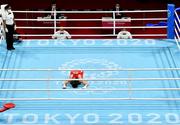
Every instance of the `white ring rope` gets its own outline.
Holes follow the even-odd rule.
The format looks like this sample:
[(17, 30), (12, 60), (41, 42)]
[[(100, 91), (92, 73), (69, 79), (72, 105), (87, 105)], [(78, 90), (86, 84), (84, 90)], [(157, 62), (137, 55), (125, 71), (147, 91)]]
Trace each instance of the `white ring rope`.
[(35, 68), (37, 69), (33, 68), (35, 69), (31, 68), (27, 69), (17, 69), (3, 68), (5, 69), (0, 69), (0, 71), (67, 71), (76, 70), (91, 71), (169, 71), (176, 70), (180, 70), (180, 68), (126, 68), (128, 69), (124, 68), (115, 68), (109, 69), (111, 68), (107, 69), (41, 69)]
[(49, 79), (43, 78), (45, 79), (41, 78), (37, 79), (21, 78), (15, 79), (17, 78), (0, 78), (0, 81), (67, 81), (65, 80), (74, 81), (84, 81), (82, 80), (91, 81), (157, 81), (162, 80), (160, 81), (164, 80), (162, 81), (169, 80), (180, 80), (180, 78), (98, 78), (94, 79), (88, 78), (90, 79), (86, 78), (88, 79)]
[[(152, 20), (158, 21), (163, 20), (161, 21), (165, 21), (168, 19), (166, 18), (133, 18), (135, 19), (132, 18), (130, 19), (56, 19), (56, 21), (104, 21), (102, 20), (107, 21), (124, 21), (128, 20), (135, 21), (147, 21), (151, 20), (154, 21)], [(15, 21), (54, 21), (54, 19), (15, 19)]]
[[(103, 35), (99, 34), (94, 35), (90, 34), (77, 34), (79, 35), (75, 34), (70, 35), (73, 36), (83, 36), (81, 37), (86, 36), (93, 36), (91, 37), (96, 36), (108, 36), (106, 37), (110, 36), (108, 37), (113, 36), (117, 36), (117, 34), (114, 35), (112, 34)], [(167, 34), (132, 34), (132, 36), (167, 36)], [(23, 34), (21, 35), (13, 35), (16, 36), (51, 36), (54, 34)]]
[[(0, 91), (129, 91), (129, 89), (123, 88), (119, 88), (109, 89), (103, 88), (105, 89), (0, 89)], [(180, 88), (132, 88), (131, 91), (180, 91)]]
[[(70, 13), (71, 14), (76, 13), (74, 14), (79, 13), (93, 13), (91, 14), (96, 13), (94, 14), (99, 13), (120, 13), (118, 12), (123, 13), (158, 13), (162, 12), (160, 13), (167, 12), (169, 11), (167, 10), (131, 10), (133, 11), (127, 10), (129, 11), (56, 11), (56, 13)], [(15, 13), (51, 13), (55, 11), (53, 11), (12, 11)]]
[[(126, 98), (54, 98), (48, 97), (50, 98), (0, 98), (0, 100), (5, 101), (33, 101), (54, 100), (74, 101), (78, 100), (79, 101), (92, 101), (90, 100), (99, 101), (106, 101), (110, 100), (115, 101), (126, 100), (130, 100), (161, 101), (180, 101), (180, 98), (134, 98), (130, 97)], [(7, 78), (0, 78), (0, 81), (55, 81), (76, 80), (97, 81), (146, 81), (167, 80), (180, 80), (180, 78), (108, 78), (86, 79), (55, 79), (51, 78), (45, 79), (33, 79), (25, 78), (27, 79), (19, 78), (16, 79), (12, 78), (13, 79)], [(118, 12), (123, 13), (148, 13), (165, 12), (169, 12), (166, 10), (132, 10), (134, 11), (14, 11), (12, 12), (19, 13), (51, 13), (53, 12), (54, 14), (59, 13), (68, 13), (72, 14), (83, 13), (109, 13), (113, 14)], [(52, 89), (46, 88), (48, 89), (0, 89), (0, 91), (129, 91), (129, 88), (125, 88), (105, 89), (78, 89), (74, 90), (70, 89)], [(179, 71), (180, 69), (180, 68), (141, 68), (143, 69), (137, 68), (133, 68), (135, 69), (80, 69), (78, 70), (91, 71)], [(145, 28), (154, 29), (159, 28), (157, 29), (167, 28), (167, 26), (126, 26), (118, 27), (114, 26), (116, 27), (63, 27), (61, 28), (70, 29), (110, 29), (125, 28), (134, 29)], [(16, 19), (16, 21), (68, 21), (103, 21), (103, 19)], [(131, 91), (180, 91), (180, 88), (132, 88)], [(0, 69), (0, 71), (69, 71), (74, 69)], [(16, 27), (19, 29), (56, 29), (56, 27)], [(143, 20), (145, 21), (148, 20), (167, 20), (167, 18), (135, 18), (129, 20)], [(122, 21), (125, 19), (108, 19), (108, 21)], [(147, 34), (148, 35), (156, 35), (167, 36), (166, 34)], [(146, 34), (133, 34), (139, 36), (143, 35), (145, 36)], [(113, 34), (114, 36), (117, 34)], [(75, 69), (73, 70), (77, 70), (79, 69)]]
[[(115, 31), (117, 30), (115, 29), (124, 29), (122, 28), (131, 29), (165, 29), (168, 27), (166, 26), (119, 26), (115, 26), (116, 21), (126, 22), (137, 21), (147, 21), (151, 20), (160, 21), (167, 21), (167, 18), (133, 18), (115, 19), (115, 17), (113, 18), (107, 19), (101, 18), (103, 19), (65, 19), (67, 18), (61, 19), (48, 19), (44, 18), (30, 19), (14, 19), (17, 21), (53, 21), (54, 26), (52, 27), (39, 27), (19, 26), (15, 28), (20, 29), (25, 29), (23, 30), (30, 29), (40, 29), (38, 30), (47, 29), (51, 30), (50, 29), (54, 30), (54, 34), (58, 28), (57, 26), (57, 22), (60, 21), (112, 21), (114, 26), (108, 27), (109, 26), (103, 27), (63, 27), (61, 28), (68, 29), (96, 29), (94, 30), (101, 29), (113, 29), (113, 35), (96, 35), (98, 34), (92, 35), (94, 34), (90, 35), (82, 34), (84, 35), (78, 34), (73, 34), (70, 36), (75, 37), (73, 36), (81, 37), (85, 36), (89, 37), (102, 36), (102, 37), (111, 36), (115, 37), (117, 36)], [(54, 10), (56, 11), (14, 11), (12, 12), (19, 13), (54, 13), (54, 17), (57, 13), (76, 14), (83, 14), (89, 13), (93, 14), (100, 13), (109, 13), (114, 15), (114, 14), (118, 12), (119, 13), (161, 13), (168, 12), (168, 10), (140, 10), (122, 11), (58, 11)], [(168, 35), (166, 34), (134, 34), (131, 36), (136, 37), (141, 37), (143, 36), (148, 37), (154, 36), (165, 37)], [(35, 36), (42, 36), (40, 37), (47, 36), (51, 36), (53, 35), (40, 34), (34, 35), (24, 34), (18, 36), (24, 36), (28, 37)]]
[(0, 98), (1, 101), (41, 101), (52, 100), (71, 101), (114, 101), (129, 100), (140, 100), (144, 101), (142, 100), (147, 101), (180, 101), (180, 98)]
[[(119, 29), (117, 28), (124, 29), (122, 28), (131, 29), (139, 29), (143, 28), (150, 29), (162, 29), (163, 28), (164, 29), (168, 27), (166, 26), (122, 26), (120, 27), (62, 27), (60, 28), (69, 29), (114, 29), (112, 28)], [(17, 29), (54, 29), (54, 27), (17, 27)], [(58, 30), (58, 27), (57, 28)]]
[(132, 34), (132, 36), (167, 36), (167, 34)]

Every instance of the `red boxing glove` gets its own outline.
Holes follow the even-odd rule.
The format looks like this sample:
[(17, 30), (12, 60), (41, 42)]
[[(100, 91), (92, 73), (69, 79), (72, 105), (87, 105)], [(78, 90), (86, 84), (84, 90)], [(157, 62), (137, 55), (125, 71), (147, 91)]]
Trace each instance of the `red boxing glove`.
[(3, 112), (13, 108), (15, 108), (15, 104), (11, 103), (8, 103), (4, 104), (2, 109), (0, 109), (0, 112)]

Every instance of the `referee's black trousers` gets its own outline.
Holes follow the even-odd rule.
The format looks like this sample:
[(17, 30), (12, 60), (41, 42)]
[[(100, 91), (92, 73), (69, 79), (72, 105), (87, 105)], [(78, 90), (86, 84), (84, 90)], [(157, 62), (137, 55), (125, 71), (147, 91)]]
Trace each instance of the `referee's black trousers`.
[(6, 32), (6, 37), (7, 49), (11, 49), (14, 48), (13, 45), (14, 40), (13, 36), (14, 32), (14, 25), (6, 25), (6, 27), (8, 30), (8, 32)]

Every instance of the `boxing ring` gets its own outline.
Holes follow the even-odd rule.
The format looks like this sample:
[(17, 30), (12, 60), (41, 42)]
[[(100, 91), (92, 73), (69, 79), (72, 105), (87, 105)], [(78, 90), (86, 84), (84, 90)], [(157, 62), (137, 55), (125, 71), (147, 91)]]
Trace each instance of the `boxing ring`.
[[(10, 102), (16, 104), (16, 108), (0, 114), (0, 125), (15, 124), (58, 124), (65, 125), (69, 124), (78, 125), (90, 124), (94, 125), (109, 124), (113, 125), (120, 124), (164, 124), (180, 124), (180, 97), (179, 93), (180, 73), (180, 59), (178, 26), (175, 31), (176, 35), (176, 39), (131, 39), (127, 40), (107, 39), (72, 39), (68, 40), (32, 39), (26, 39), (23, 43), (15, 45), (17, 51), (6, 51), (4, 42), (1, 43), (0, 59), (0, 105)], [(66, 90), (62, 89), (62, 82), (68, 78), (70, 69), (82, 69), (85, 73), (85, 78), (90, 84), (87, 89), (73, 89), (69, 86)]]

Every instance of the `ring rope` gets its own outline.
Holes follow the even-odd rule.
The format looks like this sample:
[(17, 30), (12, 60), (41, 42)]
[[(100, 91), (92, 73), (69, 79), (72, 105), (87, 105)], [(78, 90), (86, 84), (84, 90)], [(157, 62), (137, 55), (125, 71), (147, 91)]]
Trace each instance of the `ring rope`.
[[(115, 19), (115, 17), (112, 19), (76, 19), (42, 19), (44, 18), (40, 19), (39, 18), (35, 19), (14, 19), (17, 21), (54, 21), (54, 27), (24, 27), (22, 26), (18, 27), (15, 28), (19, 29), (50, 29), (54, 30), (54, 34), (58, 28), (56, 22), (59, 21), (104, 21), (102, 20), (114, 21), (113, 25), (114, 25), (113, 27), (63, 27), (61, 28), (70, 29), (113, 29), (113, 36), (118, 36), (114, 34), (117, 28), (122, 29), (122, 28), (133, 29), (138, 29), (142, 28), (151, 29), (161, 29), (161, 28), (165, 29), (168, 27), (166, 26), (133, 26), (117, 27), (116, 28), (115, 23), (116, 20), (123, 21), (123, 20), (125, 21), (129, 20), (130, 21), (136, 20), (140, 21), (144, 20), (167, 20), (167, 18), (139, 18)], [(160, 12), (168, 12), (168, 10), (143, 10), (119, 11), (58, 11), (54, 10), (56, 11), (12, 11), (15, 13), (50, 13), (54, 13), (54, 17), (57, 13), (68, 13), (72, 14), (72, 13), (76, 14), (87, 13), (110, 13), (114, 15), (114, 14), (118, 12), (123, 13), (141, 13), (145, 12), (149, 13)], [(142, 34), (136, 34), (132, 36), (134, 37), (143, 36), (147, 37), (150, 36), (154, 36), (165, 37), (168, 35), (166, 34), (154, 34), (156, 35), (148, 34), (150, 35)], [(100, 35), (76, 35), (75, 34), (70, 36), (88, 36), (92, 37), (96, 36), (100, 36)], [(36, 35), (39, 36), (50, 36), (48, 35)], [(28, 35), (26, 34), (24, 35), (28, 37), (30, 35)], [(109, 36), (110, 35), (106, 35), (105, 36)], [(102, 37), (103, 36), (105, 35), (101, 35)], [(34, 34), (33, 36), (35, 36)]]
[[(63, 27), (61, 28), (68, 29), (111, 29), (115, 28), (116, 29), (120, 28), (123, 29), (121, 28), (134, 29), (139, 29), (143, 28), (150, 29), (162, 29), (163, 28), (164, 29), (168, 27), (166, 26), (130, 26), (132, 27), (128, 26), (122, 26), (124, 27), (120, 26), (122, 27)], [(54, 27), (17, 27), (17, 29), (54, 29)], [(58, 30), (58, 27), (57, 28)]]
[[(127, 10), (129, 11), (56, 11), (56, 13), (70, 13), (71, 14), (76, 13), (74, 14), (79, 13), (118, 13), (116, 12), (120, 13), (118, 12), (123, 13), (146, 13), (144, 12), (148, 13), (152, 13), (163, 12), (168, 12), (168, 10), (131, 10), (133, 11)], [(51, 13), (55, 11), (53, 11), (12, 11), (15, 13)]]
[[(25, 101), (38, 100), (36, 101), (45, 100), (65, 100), (69, 101), (76, 100), (80, 100), (84, 101), (89, 100), (95, 100), (99, 101), (100, 100), (104, 101), (109, 100), (152, 100), (165, 101), (170, 100), (168, 101), (174, 100), (172, 101), (176, 100), (180, 101), (180, 98), (52, 98), (48, 97), (50, 98), (0, 98), (0, 100), (7, 101), (11, 100), (18, 101)], [(153, 80), (180, 80), (180, 78), (108, 78), (110, 79), (104, 78), (100, 78), (102, 79), (85, 79), (88, 81), (130, 81)], [(114, 13), (118, 12), (125, 13), (152, 12), (150, 13), (157, 12), (169, 12), (166, 10), (143, 10), (139, 11), (56, 11), (54, 12), (61, 13)], [(86, 28), (91, 29), (103, 29), (122, 28), (167, 28), (167, 26), (146, 27), (138, 26), (133, 26), (131, 27), (64, 27), (62, 28), (71, 29), (82, 29)], [(66, 79), (53, 79), (47, 78), (49, 79), (0, 79), (0, 81), (63, 81), (68, 80)], [(131, 89), (131, 91), (148, 91), (152, 90), (153, 91), (176, 90), (180, 90), (180, 88), (137, 88), (135, 89)], [(89, 89), (90, 92), (91, 91), (129, 91), (129, 89)], [(15, 11), (13, 12), (20, 13), (51, 13), (52, 11)], [(72, 90), (52, 89), (43, 89), (43, 91), (72, 91)], [(26, 29), (39, 29), (43, 28), (51, 29), (51, 27), (25, 27), (23, 28)], [(156, 71), (158, 70), (156, 68), (156, 70), (133, 70), (127, 69), (129, 70), (124, 70), (120, 69), (119, 71)], [(2, 89), (1, 91), (11, 91), (9, 90), (16, 91), (25, 91), (22, 89)], [(180, 70), (180, 69), (176, 68), (170, 68), (166, 70), (169, 71), (176, 70)], [(34, 91), (42, 91), (39, 89), (27, 89), (25, 90)], [(86, 90), (80, 89), (82, 90), (78, 89), (75, 91), (87, 91), (88, 89)], [(83, 79), (75, 79), (77, 80), (85, 80)], [(163, 67), (162, 71), (166, 71), (165, 70)], [(16, 27), (19, 28), (19, 29), (24, 27), (22, 27)], [(55, 71), (53, 70), (46, 70), (49, 71)], [(18, 69), (17, 71), (23, 71)], [(67, 79), (69, 80), (74, 80), (74, 79)], [(63, 71), (61, 70), (55, 70), (58, 71)], [(105, 71), (109, 71), (107, 70), (102, 70)], [(118, 71), (116, 70), (111, 70), (114, 71)], [(152, 19), (155, 20), (155, 19), (156, 18)], [(114, 18), (113, 21), (115, 21)], [(16, 70), (11, 70), (14, 71)], [(31, 71), (33, 70), (28, 70)]]
[(80, 81), (84, 80), (89, 81), (157, 81), (162, 80), (160, 81), (165, 80), (180, 80), (180, 78), (106, 78), (90, 79), (21, 79), (23, 78), (19, 79), (21, 78), (17, 79), (1, 78), (0, 81), (67, 81), (65, 80), (74, 81)]
[[(110, 89), (103, 88), (105, 89), (72, 89), (74, 90), (70, 89), (0, 89), (0, 91), (129, 91), (129, 87), (128, 89), (124, 88), (120, 88)], [(135, 89), (131, 88), (131, 91), (180, 91), (180, 88), (133, 88)]]
[[(108, 37), (113, 36), (117, 36), (117, 34), (113, 35), (115, 34), (111, 34), (109, 35), (110, 34), (104, 35), (98, 34), (94, 35), (86, 34), (81, 34), (75, 35), (77, 34), (73, 34), (70, 36), (93, 36), (91, 37), (96, 36), (110, 36)], [(167, 36), (167, 34), (132, 34), (132, 36)], [(37, 34), (39, 35), (33, 34), (24, 34), (20, 35), (13, 35), (16, 36), (51, 36), (54, 34)]]
[(124, 69), (126, 68), (122, 69), (124, 68), (115, 68), (109, 69), (111, 68), (107, 69), (34, 69), (36, 68), (32, 69), (34, 68), (24, 69), (17, 69), (3, 68), (4, 69), (0, 69), (0, 71), (67, 71), (76, 70), (91, 71), (167, 71), (176, 70), (180, 70), (180, 68), (130, 68)]
[(180, 98), (0, 98), (0, 100), (5, 101), (11, 101), (9, 100), (14, 101), (41, 101), (52, 100), (71, 101), (114, 101), (129, 100), (138, 100), (151, 101), (149, 100), (154, 101), (180, 101)]
[[(166, 18), (132, 18), (130, 19), (56, 19), (56, 21), (101, 21), (105, 20), (112, 21), (124, 21), (128, 20), (135, 21), (140, 21), (145, 20), (143, 21), (147, 20), (149, 21), (150, 20), (157, 20), (155, 21), (160, 20), (165, 21), (168, 19)], [(54, 21), (54, 19), (15, 19), (15, 21)]]

